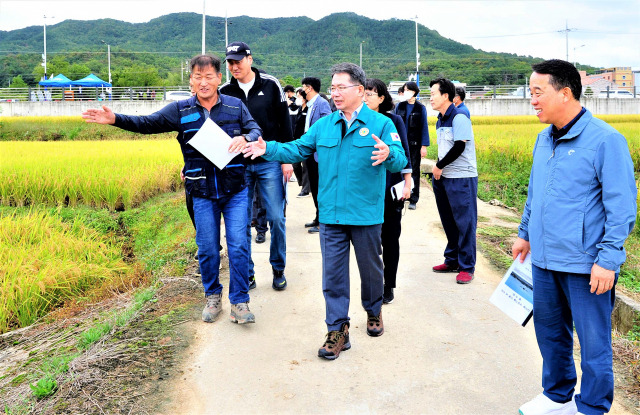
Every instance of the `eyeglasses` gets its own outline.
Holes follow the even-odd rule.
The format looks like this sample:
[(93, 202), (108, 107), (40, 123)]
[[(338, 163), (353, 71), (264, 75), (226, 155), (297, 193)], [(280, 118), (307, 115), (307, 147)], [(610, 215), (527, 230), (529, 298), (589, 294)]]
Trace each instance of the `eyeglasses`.
[(335, 87), (333, 85), (330, 89), (330, 93), (333, 93), (331, 94), (338, 92), (341, 94), (348, 88), (361, 86), (359, 85), (353, 85), (341, 86), (343, 85)]
[(375, 92), (365, 92), (365, 95), (369, 97), (375, 96), (379, 95)]

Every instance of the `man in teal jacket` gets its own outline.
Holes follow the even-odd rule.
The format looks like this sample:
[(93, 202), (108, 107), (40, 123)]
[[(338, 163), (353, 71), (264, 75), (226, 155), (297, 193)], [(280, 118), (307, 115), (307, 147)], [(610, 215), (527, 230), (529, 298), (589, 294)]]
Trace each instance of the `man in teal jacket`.
[(369, 109), (363, 104), (365, 73), (358, 65), (343, 63), (332, 67), (331, 94), (338, 111), (317, 121), (300, 139), (289, 143), (265, 142), (261, 140), (245, 149), (245, 156), (257, 157), (263, 155), (264, 159), (290, 163), (301, 161), (311, 156), (316, 151), (318, 155), (319, 179), (318, 198), (321, 248), (323, 259), (323, 289), (326, 305), (326, 322), (329, 333), (318, 355), (329, 360), (336, 359), (341, 351), (351, 348), (349, 337), (349, 244), (353, 244), (360, 273), (362, 303), (368, 315), (366, 332), (371, 336), (381, 336), (384, 330), (381, 314), (383, 290), (383, 266), (381, 256), (381, 226), (384, 216), (386, 170), (399, 173), (407, 163), (398, 133), (390, 119)]
[[(542, 379), (543, 393), (520, 407), (521, 415), (558, 414), (602, 414), (608, 412), (612, 404), (614, 388), (611, 337), (611, 315), (615, 299), (615, 286), (620, 268), (625, 260), (624, 242), (633, 228), (637, 212), (633, 162), (625, 138), (608, 124), (595, 118), (580, 104), (581, 82), (579, 73), (571, 63), (559, 60), (550, 60), (533, 65), (533, 73), (530, 79), (531, 102), (541, 122), (553, 124), (539, 134), (534, 148), (528, 195), (517, 239), (512, 248), (514, 258), (519, 254), (521, 262), (531, 252), (533, 284), (533, 317), (537, 341), (543, 360)], [(574, 395), (577, 379), (573, 355), (573, 327), (580, 339), (582, 376), (579, 394)]]

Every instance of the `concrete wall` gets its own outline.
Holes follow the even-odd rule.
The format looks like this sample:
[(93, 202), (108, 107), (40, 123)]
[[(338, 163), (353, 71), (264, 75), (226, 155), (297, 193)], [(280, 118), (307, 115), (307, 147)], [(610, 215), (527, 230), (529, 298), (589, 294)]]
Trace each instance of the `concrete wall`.
[[(472, 116), (507, 115), (536, 115), (528, 99), (468, 99), (464, 102), (469, 109)], [(640, 99), (623, 99), (619, 98), (613, 99), (581, 98), (581, 104), (595, 114), (640, 114)], [(421, 100), (427, 107), (429, 115), (437, 116), (437, 113), (431, 109), (428, 100)]]
[[(146, 115), (156, 111), (166, 105), (168, 101), (118, 101), (100, 102), (96, 101), (76, 102), (65, 101), (63, 102), (22, 102), (0, 103), (0, 116), (79, 116), (86, 108), (97, 108), (104, 103), (115, 112), (131, 115)], [(492, 115), (496, 116), (505, 115), (535, 115), (531, 105), (529, 99), (469, 99), (464, 101), (473, 116)], [(582, 104), (595, 114), (640, 114), (640, 99), (612, 99), (582, 98)], [(436, 112), (431, 109), (428, 99), (421, 99), (427, 108), (429, 116), (437, 116)]]

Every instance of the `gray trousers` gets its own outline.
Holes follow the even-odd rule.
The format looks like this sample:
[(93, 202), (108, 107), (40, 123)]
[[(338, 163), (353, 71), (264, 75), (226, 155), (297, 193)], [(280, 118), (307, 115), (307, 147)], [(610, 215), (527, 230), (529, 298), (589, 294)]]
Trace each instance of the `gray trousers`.
[(323, 268), (323, 293), (325, 298), (326, 312), (326, 323), (329, 331), (339, 330), (344, 322), (349, 321), (350, 284), (349, 273), (350, 245), (353, 245), (361, 279), (361, 299), (363, 307), (369, 315), (379, 315), (381, 310), (384, 280), (381, 241), (381, 224), (366, 226), (340, 225), (329, 225), (320, 223), (320, 238)]

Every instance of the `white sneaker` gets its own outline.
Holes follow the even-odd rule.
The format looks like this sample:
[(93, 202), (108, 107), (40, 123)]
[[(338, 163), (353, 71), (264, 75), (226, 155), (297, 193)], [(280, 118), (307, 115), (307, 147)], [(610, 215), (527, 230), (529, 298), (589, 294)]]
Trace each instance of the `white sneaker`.
[(530, 401), (522, 405), (519, 409), (519, 415), (576, 415), (577, 411), (577, 407), (573, 399), (568, 402), (563, 404), (555, 402), (551, 400), (542, 393)]

